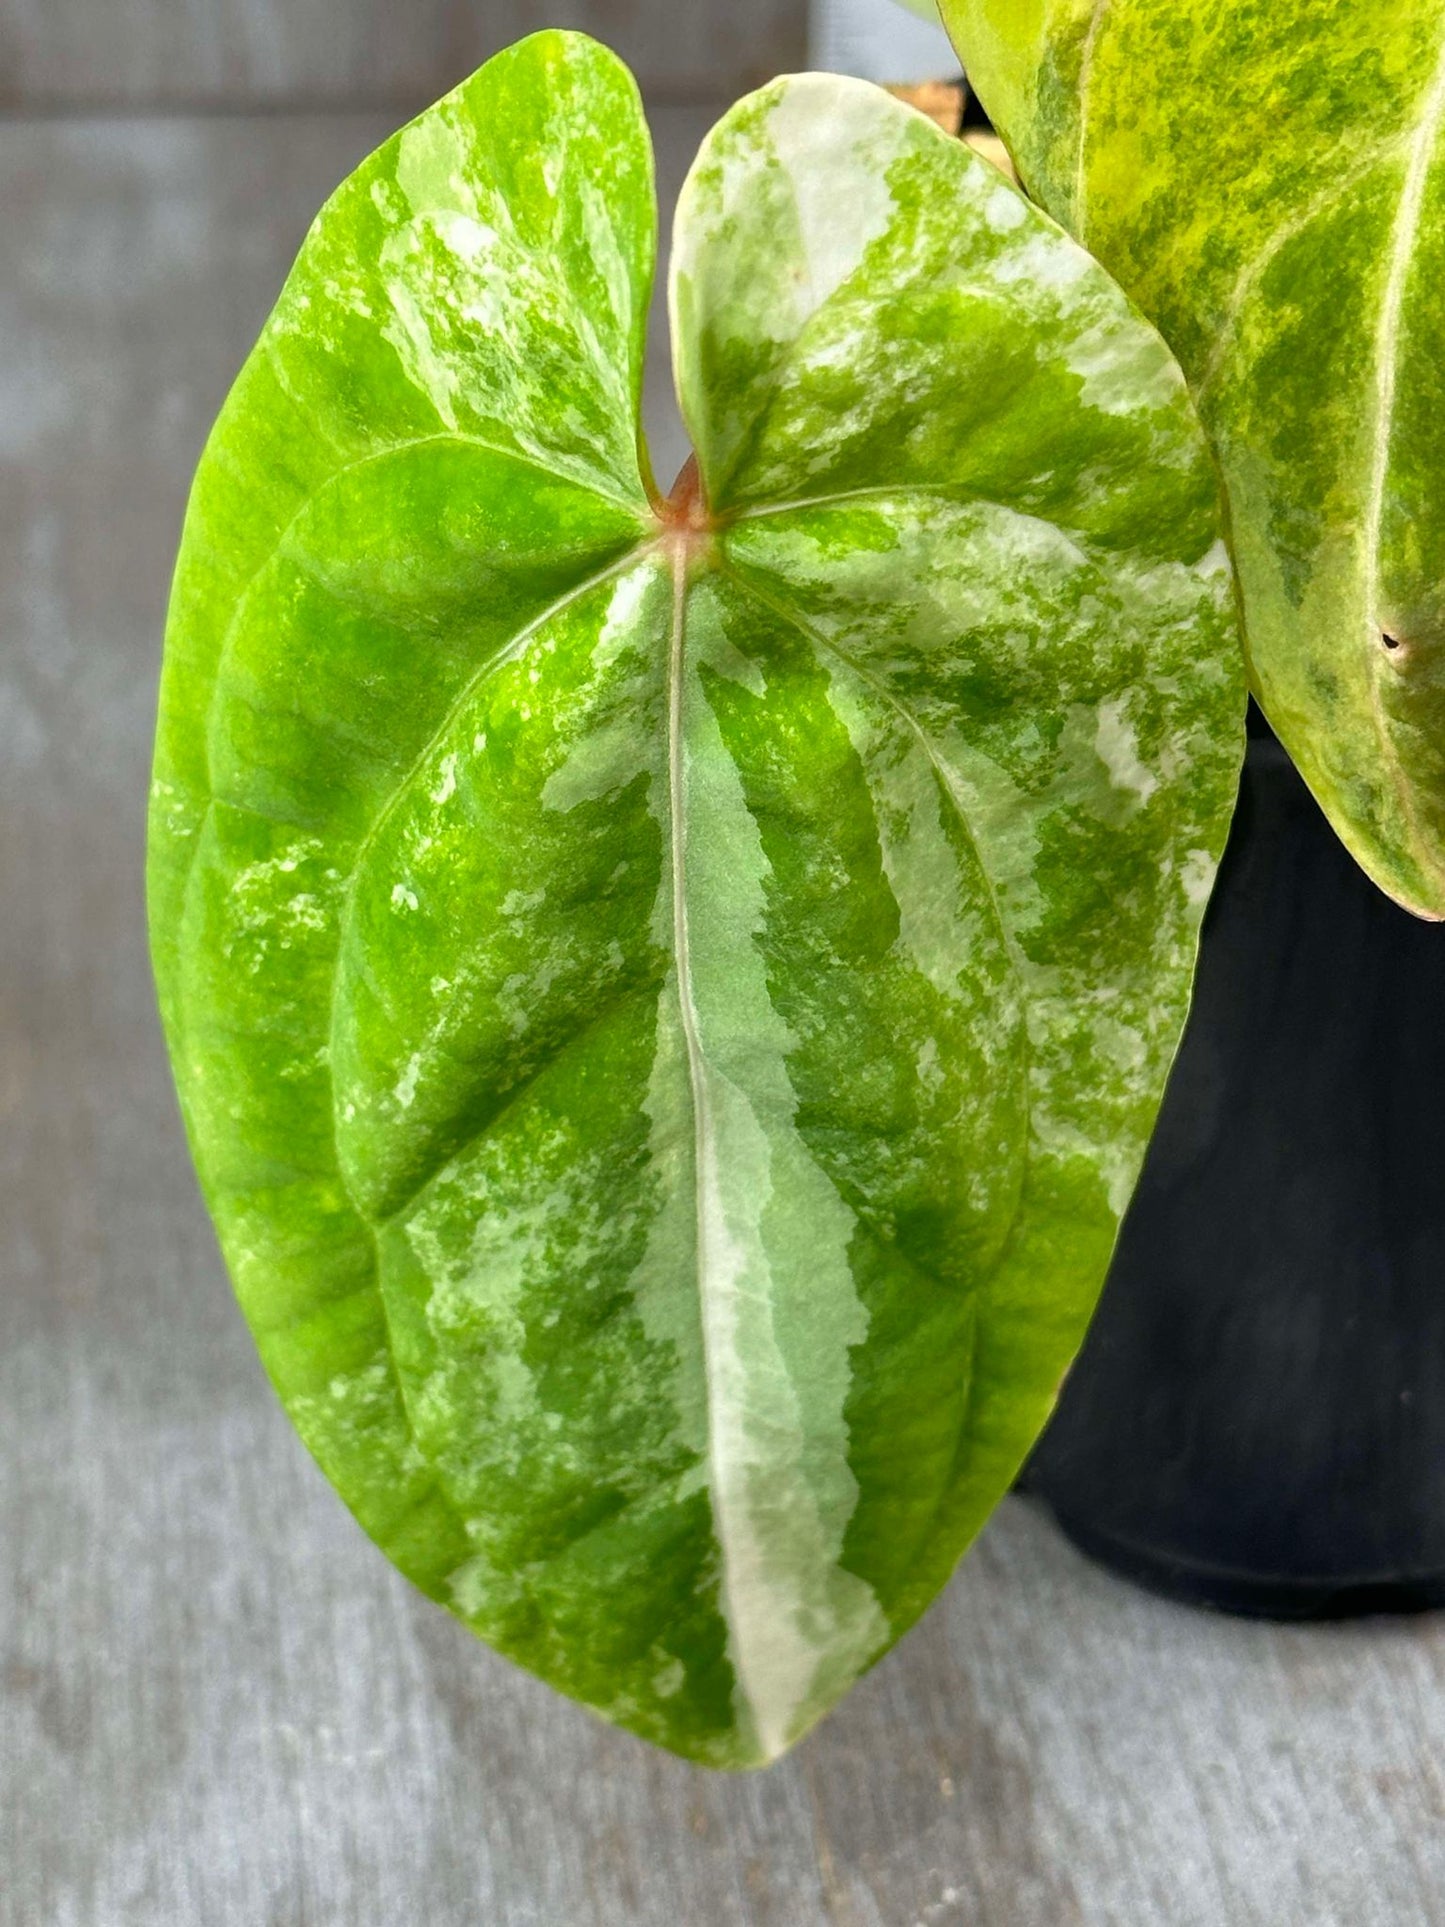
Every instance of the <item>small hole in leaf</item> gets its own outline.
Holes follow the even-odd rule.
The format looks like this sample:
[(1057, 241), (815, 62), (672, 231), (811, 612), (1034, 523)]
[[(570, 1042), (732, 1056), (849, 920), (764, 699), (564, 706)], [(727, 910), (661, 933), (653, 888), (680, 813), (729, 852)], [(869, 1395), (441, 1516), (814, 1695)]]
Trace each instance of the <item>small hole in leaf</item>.
[(1384, 647), (1391, 651), (1398, 650), (1401, 645), (1400, 640), (1386, 632), (1382, 632), (1381, 639)]

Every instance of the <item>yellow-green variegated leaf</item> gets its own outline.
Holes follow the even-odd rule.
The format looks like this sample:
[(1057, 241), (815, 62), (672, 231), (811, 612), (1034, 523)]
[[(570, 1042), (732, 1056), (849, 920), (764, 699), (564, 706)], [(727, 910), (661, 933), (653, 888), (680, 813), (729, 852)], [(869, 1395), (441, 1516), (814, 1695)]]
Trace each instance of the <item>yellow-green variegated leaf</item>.
[(671, 288), (681, 392), (701, 475), (661, 503), (639, 455), (638, 394), (655, 220), (647, 137), (630, 77), (590, 41), (545, 33), (502, 55), (370, 159), (325, 208), (206, 449), (186, 528), (168, 637), (151, 833), (151, 905), (162, 1005), (194, 1152), (244, 1309), (297, 1428), (366, 1528), (405, 1572), (504, 1652), (638, 1734), (718, 1766), (766, 1762), (804, 1731), (922, 1610), (1005, 1487), (1043, 1419), (1093, 1302), (1182, 1023), (1199, 919), (1232, 804), (1242, 697), (1213, 476), (1175, 364), (1097, 266), (983, 163), (879, 91), (848, 80), (785, 80), (742, 103), (707, 141), (681, 202)]
[(1445, 917), (1445, 199), (1445, 7), (1437, 0), (1226, 0), (944, 0), (943, 10), (975, 87), (1008, 141), (1028, 187), (1112, 271), (1162, 330), (1187, 371), (1226, 480), (1252, 682), (1265, 711), (1347, 845), (1380, 886), (1419, 915)]

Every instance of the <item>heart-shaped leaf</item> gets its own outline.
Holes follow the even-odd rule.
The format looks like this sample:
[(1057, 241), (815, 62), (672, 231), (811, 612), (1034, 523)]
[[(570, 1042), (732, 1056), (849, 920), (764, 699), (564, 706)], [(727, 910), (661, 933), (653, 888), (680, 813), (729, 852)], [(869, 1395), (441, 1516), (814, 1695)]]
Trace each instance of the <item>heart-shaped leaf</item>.
[(1079, 1342), (1153, 1118), (1186, 1003), (1197, 929), (1231, 806), (1243, 703), (1213, 476), (1177, 368), (1099, 269), (983, 162), (873, 87), (825, 77), (781, 81), (740, 104), (707, 141), (681, 200), (671, 290), (680, 391), (701, 474), (660, 503), (639, 454), (638, 395), (655, 221), (646, 130), (626, 71), (585, 38), (545, 33), (505, 53), (370, 159), (325, 208), (206, 449), (186, 527), (167, 646), (152, 824), (151, 904), (162, 1001), (191, 1141), (239, 1294), (270, 1372), (300, 1431), (365, 1527), (407, 1573), (505, 1652), (635, 1732), (714, 1765), (764, 1762), (806, 1729), (923, 1609), (1014, 1473)]
[(1164, 333), (1188, 373), (1227, 482), (1252, 681), (1266, 713), (1349, 848), (1385, 891), (1422, 916), (1445, 916), (1445, 463), (1439, 452), (1445, 336), (1445, 12), (1437, 0), (1206, 0), (943, 0), (943, 11), (978, 92), (1008, 141), (1028, 187), (1113, 272)]

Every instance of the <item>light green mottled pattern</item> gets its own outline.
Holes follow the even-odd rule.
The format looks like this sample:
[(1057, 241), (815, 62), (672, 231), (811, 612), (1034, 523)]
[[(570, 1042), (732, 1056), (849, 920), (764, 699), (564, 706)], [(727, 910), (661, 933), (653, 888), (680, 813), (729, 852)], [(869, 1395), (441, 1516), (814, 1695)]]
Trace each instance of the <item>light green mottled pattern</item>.
[(168, 622), (152, 800), (148, 896), (160, 1000), (194, 1152), (237, 1288), (270, 1373), (307, 1441), (366, 1527), (422, 1586), (440, 1594), (467, 1554), (466, 1527), (419, 1450), (403, 1405), (377, 1275), (376, 1234), (341, 1176), (329, 1045), (342, 916), (361, 849), (399, 780), (498, 650), (586, 577), (627, 552), (651, 519), (635, 447), (642, 344), (654, 259), (651, 155), (633, 83), (617, 63), (578, 39), (544, 36), (503, 55), (376, 154), (326, 206), (213, 433), (193, 488)]
[(1211, 473), (1176, 368), (1088, 257), (932, 125), (857, 82), (788, 80), (743, 103), (708, 140), (681, 203), (673, 296), (683, 403), (700, 451), (705, 506), (655, 505), (637, 447), (638, 351), (651, 265), (650, 161), (629, 80), (589, 41), (549, 33), (511, 50), (369, 162), (327, 208), (207, 449), (184, 542), (168, 648), (152, 827), (151, 913), (166, 1022), (196, 1158), (242, 1302), (288, 1409), (360, 1519), (403, 1569), (502, 1650), (635, 1732), (715, 1766), (775, 1758), (918, 1616), (997, 1499), (1043, 1420), (1097, 1290), (1183, 1015), (1198, 924), (1231, 805), (1242, 701)]
[(1154, 0), (947, 0), (943, 10), (973, 79), (1035, 194), (1103, 260), (1161, 329), (1187, 371), (1226, 478), (1253, 684), (1264, 708), (1347, 845), (1385, 890), (1422, 916), (1445, 916), (1445, 462), (1440, 457), (1445, 329), (1445, 15), (1440, 0), (1226, 0), (1183, 7)]

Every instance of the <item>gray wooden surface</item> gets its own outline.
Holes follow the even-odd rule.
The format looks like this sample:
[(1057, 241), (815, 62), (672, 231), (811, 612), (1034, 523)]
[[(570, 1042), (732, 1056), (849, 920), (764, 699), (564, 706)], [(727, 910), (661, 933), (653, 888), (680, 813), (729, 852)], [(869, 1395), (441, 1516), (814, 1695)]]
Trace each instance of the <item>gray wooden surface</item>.
[[(142, 813), (160, 622), (187, 477), (204, 432), (316, 203), (385, 128), (376, 117), (0, 124), (0, 1927), (1231, 1927), (1436, 1927), (1445, 1921), (1445, 1626), (1436, 1621), (1291, 1631), (1205, 1618), (1143, 1597), (1083, 1564), (1024, 1503), (1009, 1502), (927, 1621), (795, 1755), (761, 1778), (710, 1778), (608, 1730), (494, 1657), (403, 1583), (361, 1538), (276, 1409), (229, 1295), (186, 1162), (152, 1011), (141, 912)], [(709, 114), (676, 108), (659, 116), (665, 179), (673, 185)]]
[(585, 28), (615, 47), (654, 94), (681, 97), (737, 92), (803, 62), (805, 0), (503, 0), (0, 0), (0, 105), (215, 104), (401, 102), (414, 109), (443, 91), (501, 46), (541, 26)]

